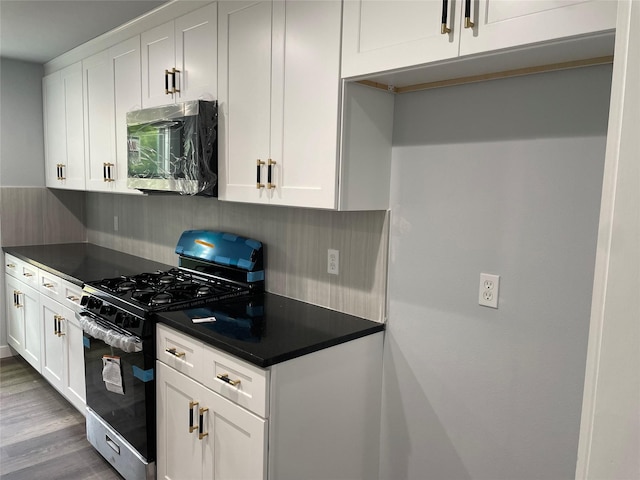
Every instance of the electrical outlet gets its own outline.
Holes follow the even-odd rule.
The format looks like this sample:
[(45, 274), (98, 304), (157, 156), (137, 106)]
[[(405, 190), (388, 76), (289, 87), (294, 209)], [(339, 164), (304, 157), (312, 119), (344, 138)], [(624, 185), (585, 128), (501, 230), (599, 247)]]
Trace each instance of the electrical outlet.
[(334, 249), (328, 249), (328, 266), (327, 270), (329, 274), (333, 274), (338, 275), (339, 273), (339, 251)]
[(119, 229), (119, 220), (118, 216), (114, 216), (114, 230), (116, 233)]
[(480, 274), (479, 297), (479, 305), (485, 306), (498, 309), (499, 286), (500, 276), (491, 274), (482, 273)]

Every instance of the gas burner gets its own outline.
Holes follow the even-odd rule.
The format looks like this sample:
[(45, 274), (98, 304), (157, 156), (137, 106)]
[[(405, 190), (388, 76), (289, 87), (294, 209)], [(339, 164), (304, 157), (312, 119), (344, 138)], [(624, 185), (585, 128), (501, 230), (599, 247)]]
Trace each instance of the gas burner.
[(158, 282), (163, 285), (166, 285), (174, 283), (178, 280), (177, 279), (174, 275), (168, 274), (161, 275), (158, 278)]
[(213, 289), (210, 287), (206, 285), (201, 285), (196, 291), (196, 296), (199, 297), (208, 295), (212, 293), (213, 293)]
[(117, 284), (116, 289), (117, 292), (125, 292), (133, 290), (136, 288), (136, 284), (133, 281), (129, 280), (123, 280), (123, 281)]
[(156, 294), (151, 300), (151, 304), (154, 305), (165, 305), (171, 303), (173, 299), (173, 297), (170, 293), (164, 292), (163, 292)]

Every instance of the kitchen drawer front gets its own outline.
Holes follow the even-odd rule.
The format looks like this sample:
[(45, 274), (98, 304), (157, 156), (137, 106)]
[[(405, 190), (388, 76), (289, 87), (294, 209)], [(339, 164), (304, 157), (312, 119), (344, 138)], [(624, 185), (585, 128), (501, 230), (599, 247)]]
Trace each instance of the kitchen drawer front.
[(49, 273), (43, 270), (40, 270), (39, 279), (39, 292), (55, 300), (60, 303), (62, 303), (63, 286), (62, 285), (63, 280), (55, 275)]
[(257, 367), (205, 344), (204, 349), (204, 361), (200, 382), (217, 393), (264, 418), (268, 418), (269, 382), (269, 371)]
[(36, 289), (39, 287), (38, 280), (38, 268), (13, 256), (9, 254), (5, 254), (5, 271), (10, 275), (22, 281)]
[(61, 298), (60, 302), (75, 312), (81, 310), (80, 303), (82, 296), (82, 287), (61, 279)]
[(197, 380), (202, 376), (203, 354), (203, 343), (193, 338), (184, 334), (162, 324), (157, 324), (156, 356), (158, 360), (172, 367), (178, 371), (192, 378)]

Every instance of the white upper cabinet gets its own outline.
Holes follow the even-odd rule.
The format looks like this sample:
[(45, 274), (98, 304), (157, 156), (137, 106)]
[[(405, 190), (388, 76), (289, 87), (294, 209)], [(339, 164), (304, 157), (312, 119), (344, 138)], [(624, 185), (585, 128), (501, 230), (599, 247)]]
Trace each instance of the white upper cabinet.
[(136, 36), (109, 49), (83, 60), (83, 75), (85, 102), (85, 138), (86, 190), (126, 193), (141, 193), (127, 188), (126, 112), (141, 107), (140, 37)]
[(216, 99), (217, 86), (216, 81), (217, 21), (217, 5), (213, 3), (141, 34), (142, 54), (142, 107), (150, 107), (197, 99), (212, 100)]
[[(341, 155), (341, 118), (340, 43), (341, 3), (337, 1), (265, 1), (223, 2), (219, 3), (218, 93), (219, 97), (219, 196), (222, 200), (332, 209), (341, 207), (338, 187), (342, 163), (352, 160)], [(386, 164), (379, 170), (374, 169), (376, 158), (387, 152), (390, 160), (390, 129), (392, 118), (393, 101), (385, 98), (383, 117), (388, 118), (388, 134), (389, 148), (369, 159), (368, 170), (389, 176)], [(363, 209), (388, 208), (377, 200), (372, 204), (363, 205)], [(368, 149), (367, 141), (360, 145)], [(388, 198), (388, 194), (376, 198)]]
[(616, 2), (607, 0), (531, 0), (525, 1), (503, 0), (344, 0), (342, 75), (345, 78), (410, 67), (471, 54), (482, 53), (615, 29)]
[[(457, 28), (452, 26), (455, 20), (460, 18), (460, 14), (462, 1), (404, 0), (345, 0), (344, 9), (342, 76), (346, 78), (358, 75), (421, 64), (454, 57), (458, 54), (458, 45)], [(443, 11), (447, 21), (443, 23)]]
[(493, 0), (476, 0), (470, 3), (469, 17), (474, 26), (464, 23), (467, 12), (464, 4), (461, 28), (460, 55), (466, 55), (582, 35), (615, 29), (617, 2), (610, 0), (537, 0), (533, 1)]
[(84, 150), (83, 91), (82, 86), (82, 66), (80, 61), (61, 70), (44, 77), (43, 82), (45, 157), (45, 172), (46, 186), (54, 188), (85, 190)]

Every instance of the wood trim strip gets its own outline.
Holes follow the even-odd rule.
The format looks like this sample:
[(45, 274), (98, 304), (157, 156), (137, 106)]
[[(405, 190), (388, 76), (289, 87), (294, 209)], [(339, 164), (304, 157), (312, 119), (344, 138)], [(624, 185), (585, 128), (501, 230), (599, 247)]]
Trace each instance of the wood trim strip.
[(462, 77), (438, 81), (417, 84), (400, 87), (396, 87), (368, 80), (363, 80), (356, 82), (363, 85), (388, 91), (399, 94), (424, 90), (478, 82), (547, 72), (598, 65), (609, 64), (613, 62), (613, 56), (604, 56), (594, 58), (529, 67), (485, 74)]

